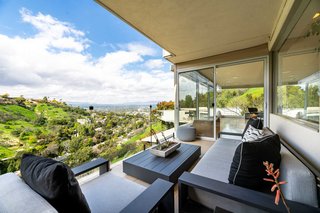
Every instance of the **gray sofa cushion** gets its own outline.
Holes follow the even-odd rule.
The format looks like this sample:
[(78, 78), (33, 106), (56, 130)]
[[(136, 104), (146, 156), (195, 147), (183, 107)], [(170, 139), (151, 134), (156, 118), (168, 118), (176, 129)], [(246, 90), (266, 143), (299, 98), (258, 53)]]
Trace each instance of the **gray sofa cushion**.
[(80, 186), (82, 191), (85, 196), (90, 208), (92, 213), (106, 212), (111, 213), (119, 212), (145, 190), (145, 187), (133, 182), (117, 176), (110, 173), (106, 173)]
[(192, 171), (192, 173), (207, 177), (213, 179), (228, 183), (228, 178), (229, 174), (230, 166), (232, 162), (234, 153), (238, 145), (242, 142), (239, 140), (221, 138), (215, 142), (201, 159), (199, 163), (196, 165)]
[(16, 175), (12, 173), (7, 173), (0, 176), (0, 212), (3, 213), (35, 213), (39, 212), (44, 213), (57, 213), (57, 211), (43, 198), (29, 187), (21, 178)]
[(295, 201), (313, 206), (318, 207), (317, 199), (316, 182), (315, 176), (311, 173), (309, 169), (303, 164), (292, 154), (291, 154), (289, 150), (282, 146), (281, 151), (281, 158), (282, 156), (280, 167), (280, 179), (289, 182), (286, 184), (282, 185), (282, 189), (286, 199)]
[[(239, 140), (221, 138), (215, 142), (201, 159), (191, 172), (192, 173), (227, 183), (229, 182), (228, 179), (230, 167), (233, 159), (233, 155), (237, 147), (242, 141)], [(244, 205), (235, 201), (210, 193), (204, 191), (199, 189), (195, 189), (190, 187), (189, 190), (189, 194), (192, 200), (196, 201), (209, 208), (213, 209), (218, 206), (230, 211), (237, 212), (253, 213), (264, 212), (258, 209)]]
[[(283, 146), (282, 145), (280, 153), (282, 158), (280, 166), (280, 176), (279, 180), (284, 180), (289, 183), (282, 185), (282, 187), (285, 197), (289, 200), (291, 200), (317, 207), (316, 181), (314, 176), (307, 167), (303, 165), (300, 161)], [(238, 140), (219, 138), (212, 146), (201, 159), (191, 172), (192, 173), (227, 183), (228, 183), (228, 179), (230, 167), (235, 150), (242, 141)], [(213, 209), (217, 206), (219, 206), (233, 212), (260, 212), (259, 210), (225, 198), (197, 189), (190, 188), (189, 189), (189, 194), (191, 198), (209, 208)], [(265, 129), (267, 135), (273, 135), (269, 130)]]

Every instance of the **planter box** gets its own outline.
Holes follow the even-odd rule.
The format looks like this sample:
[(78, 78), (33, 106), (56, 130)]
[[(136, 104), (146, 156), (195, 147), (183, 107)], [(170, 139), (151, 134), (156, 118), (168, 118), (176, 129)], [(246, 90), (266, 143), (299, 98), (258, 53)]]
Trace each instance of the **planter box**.
[[(180, 147), (180, 143), (176, 142), (169, 142), (171, 143), (169, 147), (162, 150), (159, 149), (160, 146), (163, 146), (163, 143), (151, 148), (150, 151), (152, 154), (160, 157), (166, 157), (173, 152), (178, 148)], [(165, 141), (164, 143), (166, 143)]]

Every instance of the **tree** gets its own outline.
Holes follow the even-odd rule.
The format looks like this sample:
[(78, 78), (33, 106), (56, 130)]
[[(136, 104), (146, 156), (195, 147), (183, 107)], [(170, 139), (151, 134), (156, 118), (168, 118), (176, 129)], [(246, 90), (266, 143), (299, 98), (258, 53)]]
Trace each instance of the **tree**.
[(168, 101), (163, 101), (158, 103), (157, 104), (157, 109), (160, 110), (173, 110), (174, 108), (174, 103), (175, 102), (171, 101), (166, 102)]
[[(220, 92), (217, 97), (217, 107), (220, 108), (227, 108), (232, 111), (232, 110), (240, 115), (244, 115), (245, 112), (247, 112), (247, 108), (250, 107), (255, 107), (259, 109), (260, 111), (263, 110), (264, 97), (263, 88), (250, 88), (248, 89), (225, 89)], [(233, 110), (235, 107), (237, 110)]]
[(47, 122), (47, 120), (44, 116), (42, 112), (41, 112), (39, 116), (38, 114), (35, 120), (34, 119), (34, 124), (37, 126), (42, 126), (46, 124)]
[(83, 143), (84, 137), (71, 137), (73, 138), (69, 141), (67, 141), (67, 147), (68, 145), (67, 149), (69, 152), (70, 153), (74, 153), (78, 150), (83, 147)]
[(20, 97), (15, 98), (15, 100), (16, 100), (18, 105), (24, 107), (25, 107), (25, 102), (26, 100), (23, 96), (22, 94)]
[(59, 153), (59, 145), (54, 143), (52, 143), (48, 145), (46, 149), (42, 151), (42, 155), (45, 157), (57, 157)]
[(45, 104), (46, 103), (48, 102), (48, 99), (45, 95), (42, 100)]
[(5, 93), (1, 95), (1, 97), (6, 99), (9, 98), (9, 94), (7, 93)]
[(95, 156), (92, 150), (92, 147), (82, 147), (74, 153), (69, 156), (67, 160), (67, 164), (71, 167), (77, 166), (92, 159)]
[(194, 108), (195, 106), (194, 102), (191, 95), (186, 95), (185, 98), (185, 100), (181, 100), (180, 103), (181, 107), (184, 108)]
[(308, 106), (311, 107), (319, 107), (320, 103), (319, 102), (320, 91), (318, 86), (316, 85), (310, 85), (308, 91)]

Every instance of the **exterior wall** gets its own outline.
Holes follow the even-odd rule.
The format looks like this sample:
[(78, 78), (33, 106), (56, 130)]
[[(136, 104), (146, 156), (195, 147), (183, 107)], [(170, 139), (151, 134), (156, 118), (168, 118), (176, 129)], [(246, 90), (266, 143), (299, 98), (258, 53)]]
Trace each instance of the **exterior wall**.
[(163, 121), (168, 122), (174, 122), (174, 110), (159, 110), (157, 111), (161, 113), (161, 117), (159, 118)]
[(263, 44), (263, 45), (258, 46), (236, 51), (231, 52), (213, 56), (208, 57), (190, 61), (176, 64), (176, 67), (178, 71), (183, 71), (192, 70), (196, 68), (206, 67), (225, 63), (230, 62), (242, 60), (250, 58), (254, 58), (263, 56), (267, 56), (269, 53), (267, 44)]
[(274, 114), (270, 114), (270, 128), (275, 132), (283, 139), (291, 145), (298, 152), (305, 158), (315, 167), (320, 171), (320, 133), (316, 131), (303, 126), (289, 120), (283, 117)]

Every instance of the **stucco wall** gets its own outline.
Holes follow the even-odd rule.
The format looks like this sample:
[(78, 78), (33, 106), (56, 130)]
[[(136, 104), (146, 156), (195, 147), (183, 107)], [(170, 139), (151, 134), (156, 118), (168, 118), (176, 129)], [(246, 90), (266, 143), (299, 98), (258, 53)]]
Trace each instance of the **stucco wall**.
[(320, 133), (316, 131), (298, 124), (280, 116), (274, 114), (270, 114), (270, 128), (280, 136), (280, 137), (286, 141), (294, 148), (312, 164), (320, 171)]

